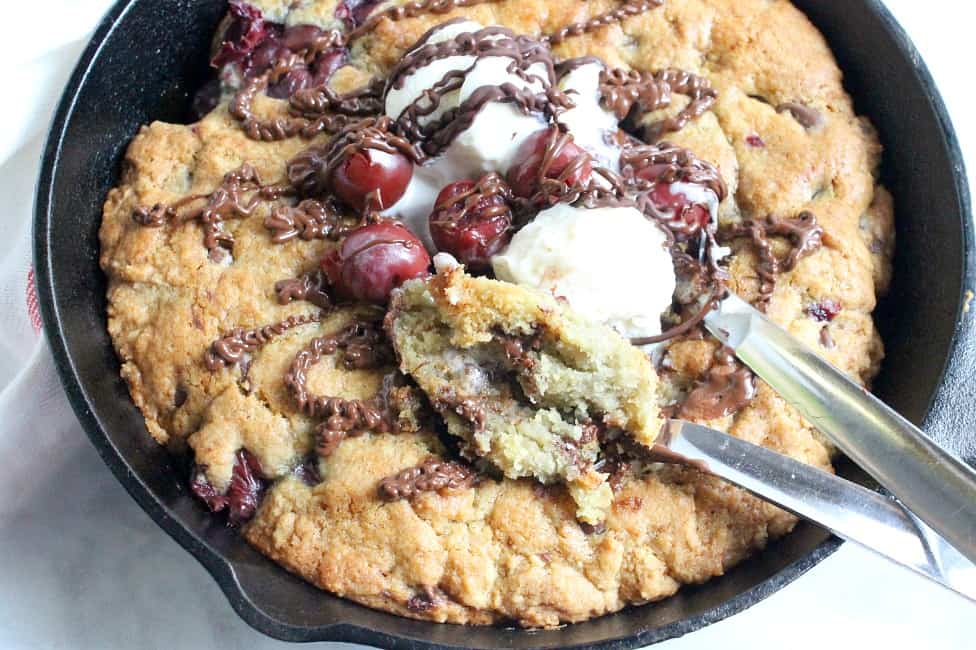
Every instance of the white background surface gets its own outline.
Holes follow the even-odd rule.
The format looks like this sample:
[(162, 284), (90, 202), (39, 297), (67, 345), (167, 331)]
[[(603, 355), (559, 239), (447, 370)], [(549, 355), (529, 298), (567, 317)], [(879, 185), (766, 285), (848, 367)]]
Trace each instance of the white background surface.
[[(0, 648), (282, 648), (286, 645), (263, 637), (237, 618), (208, 574), (141, 511), (109, 473), (72, 417), (53, 380), (44, 348), (13, 349), (0, 346), (0, 413), (8, 414), (0, 427), (0, 456), (4, 479), (0, 493)], [(862, 647), (946, 649), (973, 648), (975, 607), (848, 544), (794, 584), (744, 613), (661, 647), (671, 650), (786, 648)], [(41, 135), (48, 124), (49, 89), (60, 86), (68, 73), (40, 63), (44, 54), (69, 62), (80, 52), (80, 42), (108, 4), (107, 0), (36, 0), (16, 3), (5, 0), (5, 28), (0, 53), (5, 88), (0, 108), (0, 160), (6, 160), (0, 178), (0, 218), (5, 238), (26, 239)], [(957, 0), (889, 0), (888, 5), (916, 42), (944, 95), (962, 142), (972, 178), (976, 163), (976, 116), (973, 111), (972, 10)], [(17, 267), (0, 240), (0, 276)], [(14, 307), (16, 301), (0, 293), (0, 314)], [(17, 376), (18, 368), (30, 366), (27, 376)]]

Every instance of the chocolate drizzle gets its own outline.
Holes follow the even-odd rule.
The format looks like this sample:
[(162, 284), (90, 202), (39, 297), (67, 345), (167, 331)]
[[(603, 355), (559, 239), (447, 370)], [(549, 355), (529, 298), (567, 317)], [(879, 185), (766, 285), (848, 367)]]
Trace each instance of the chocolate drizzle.
[[(701, 185), (712, 191), (720, 203), (726, 197), (727, 189), (720, 173), (712, 164), (700, 159), (688, 150), (667, 142), (661, 142), (657, 144), (630, 146), (624, 148), (621, 154), (621, 174), (631, 182), (640, 186), (639, 181), (643, 180), (649, 183), (670, 183), (680, 182)], [(642, 172), (640, 179), (635, 178), (638, 171)]]
[[(573, 179), (589, 177), (585, 170), (592, 167), (592, 156), (584, 153), (573, 158), (557, 175), (553, 175), (553, 165), (560, 157), (563, 151), (573, 140), (572, 135), (558, 128), (551, 128), (548, 134), (548, 138), (544, 146), (542, 157), (535, 174), (533, 185), (538, 188), (528, 204), (534, 209), (543, 206), (553, 205), (558, 202), (574, 202), (585, 192), (589, 191), (591, 197), (599, 195), (605, 197), (606, 193), (599, 194), (598, 186), (589, 178), (585, 187), (574, 183)], [(617, 178), (608, 170), (600, 170), (604, 178), (617, 190), (616, 194), (622, 193), (624, 189), (619, 183)]]
[(689, 98), (689, 104), (676, 115), (653, 123), (643, 128), (644, 140), (654, 142), (664, 134), (681, 130), (687, 123), (703, 114), (713, 106), (717, 97), (717, 92), (705, 78), (684, 71), (669, 69), (652, 73), (618, 69), (602, 70), (600, 78), (601, 103), (621, 120), (636, 122), (642, 115), (671, 106), (673, 93), (685, 95)]
[(344, 352), (342, 363), (346, 369), (374, 369), (389, 365), (393, 360), (393, 352), (377, 321), (357, 320), (338, 332), (314, 339), (297, 354), (284, 378), (285, 385), (298, 404), (300, 410), (310, 417), (323, 420), (316, 428), (316, 453), (323, 457), (330, 456), (344, 439), (361, 435), (368, 431), (385, 433), (397, 431), (398, 426), (391, 400), (396, 391), (391, 374), (385, 381), (382, 388), (371, 398), (364, 400), (313, 394), (308, 390), (308, 371), (325, 356), (334, 354), (340, 350)]
[[(289, 115), (268, 119), (259, 118), (253, 111), (254, 97), (286, 78), (293, 69), (305, 67), (326, 50), (348, 47), (349, 43), (372, 30), (383, 20), (397, 21), (426, 14), (443, 14), (455, 9), (499, 0), (420, 0), (389, 8), (372, 16), (345, 37), (335, 30), (322, 33), (303, 50), (281, 58), (260, 75), (247, 79), (230, 104), (229, 113), (241, 122), (246, 135), (256, 140), (275, 141), (297, 136), (310, 139), (320, 133), (336, 133), (348, 127), (354, 118), (380, 114), (383, 109), (383, 90), (398, 84), (409, 74), (433, 60), (449, 56), (472, 55), (478, 58), (503, 56), (514, 59), (509, 71), (530, 82), (535, 78), (542, 82), (546, 89), (539, 94), (513, 84), (480, 88), (460, 106), (421, 127), (421, 119), (435, 113), (444, 95), (459, 88), (467, 71), (453, 71), (425, 92), (398, 117), (397, 131), (414, 142), (425, 140), (424, 149), (431, 156), (443, 151), (458, 134), (467, 128), (484, 105), (498, 101), (512, 103), (524, 112), (548, 112), (562, 110), (572, 105), (563, 93), (554, 88), (553, 62), (548, 47), (571, 37), (592, 31), (660, 6), (663, 0), (629, 0), (613, 10), (563, 28), (538, 40), (515, 34), (502, 27), (489, 27), (438, 43), (424, 43), (406, 54), (391, 73), (389, 84), (378, 78), (364, 88), (345, 94), (338, 94), (325, 83), (297, 91), (289, 97)], [(683, 92), (692, 97), (692, 102), (679, 116), (661, 122), (662, 132), (679, 129), (688, 120), (707, 109), (715, 94), (695, 75), (665, 70), (653, 81), (635, 78), (631, 86), (637, 92), (633, 101), (645, 102), (656, 96), (655, 104), (668, 105), (671, 92)], [(547, 70), (546, 79), (536, 77), (527, 68), (541, 62)], [(619, 89), (617, 94), (622, 102), (631, 90)]]
[(321, 313), (295, 315), (276, 323), (249, 330), (237, 328), (213, 342), (205, 353), (204, 360), (207, 368), (212, 372), (237, 364), (249, 354), (255, 351), (276, 337), (293, 328), (310, 323), (318, 323), (321, 319)]
[(338, 94), (326, 85), (299, 91), (289, 98), (290, 115), (269, 119), (261, 119), (253, 112), (253, 104), (256, 96), (267, 89), (269, 85), (282, 77), (300, 61), (297, 57), (292, 56), (280, 61), (262, 75), (249, 79), (235, 95), (229, 106), (229, 113), (242, 123), (242, 127), (250, 139), (265, 141), (279, 141), (298, 135), (307, 139), (322, 133), (337, 133), (359, 117), (379, 112), (382, 107), (382, 85), (375, 82), (346, 94)]
[(706, 379), (698, 384), (685, 399), (678, 412), (680, 418), (695, 420), (711, 420), (726, 416), (736, 412), (748, 404), (756, 395), (756, 382), (754, 374), (737, 361), (731, 349), (723, 347), (716, 351), (715, 362), (709, 370)]
[(498, 2), (502, 0), (416, 0), (399, 5), (394, 6), (372, 16), (360, 26), (349, 33), (347, 41), (352, 41), (375, 29), (376, 25), (383, 20), (397, 22), (407, 18), (412, 18), (427, 14), (441, 15), (449, 12), (457, 8), (463, 8), (488, 3)]
[(311, 417), (320, 417), (331, 414), (331, 407), (326, 405), (332, 398), (319, 396), (309, 392), (307, 385), (307, 372), (325, 356), (333, 355), (340, 350), (344, 351), (342, 365), (347, 369), (368, 369), (379, 368), (392, 362), (393, 354), (388, 342), (377, 322), (368, 320), (357, 320), (335, 333), (315, 338), (301, 351), (297, 354), (285, 376), (285, 384), (298, 402), (301, 411)]
[(294, 278), (278, 281), (275, 285), (276, 298), (279, 304), (286, 305), (294, 301), (306, 301), (318, 307), (324, 311), (330, 311), (335, 305), (332, 297), (327, 290), (328, 284), (324, 274), (321, 270), (315, 270)]
[(658, 335), (645, 337), (636, 337), (630, 339), (631, 344), (639, 346), (655, 344), (678, 338), (691, 332), (701, 324), (709, 313), (717, 307), (724, 292), (724, 280), (719, 278), (712, 293), (706, 296), (701, 302), (699, 309), (693, 315)]
[[(217, 261), (221, 258), (220, 249), (231, 249), (234, 242), (233, 235), (224, 228), (224, 222), (229, 219), (250, 217), (261, 202), (270, 202), (292, 193), (291, 186), (278, 184), (263, 185), (253, 165), (245, 163), (241, 167), (226, 174), (221, 184), (212, 193), (187, 196), (169, 205), (157, 204), (151, 208), (139, 207), (133, 210), (132, 219), (145, 227), (161, 227), (171, 221), (199, 220), (203, 227), (205, 245), (212, 261)], [(200, 206), (181, 214), (182, 208), (201, 202)]]
[[(551, 85), (555, 80), (553, 61), (548, 48), (542, 43), (528, 36), (515, 34), (511, 29), (499, 26), (490, 26), (471, 32), (460, 33), (453, 38), (434, 43), (423, 42), (405, 54), (390, 73), (387, 88), (402, 88), (408, 77), (419, 69), (428, 65), (433, 61), (456, 56), (473, 56), (477, 60), (489, 57), (504, 57), (512, 59), (508, 72), (519, 76), (526, 81), (538, 80)], [(528, 68), (540, 63), (546, 69), (545, 78), (529, 73)], [(468, 70), (459, 71), (466, 74)]]
[(329, 239), (335, 241), (346, 235), (350, 231), (360, 224), (360, 220), (344, 217), (332, 201), (304, 200), (296, 206), (282, 206), (275, 209), (264, 221), (264, 227), (272, 233), (271, 238), (272, 242), (278, 244), (286, 242), (296, 237), (306, 241), (317, 239)]
[(381, 498), (388, 501), (408, 499), (425, 492), (448, 490), (462, 490), (471, 487), (477, 481), (477, 472), (470, 467), (454, 461), (446, 461), (432, 457), (413, 467), (403, 470), (392, 476), (383, 479), (380, 483), (378, 492)]
[[(383, 21), (441, 12), (494, 0), (428, 0), (395, 6), (372, 16), (344, 38), (336, 32), (323, 35), (302, 55), (288, 55), (261, 75), (246, 81), (228, 108), (250, 138), (267, 141), (332, 133), (331, 142), (312, 145), (287, 163), (288, 185), (263, 186), (250, 165), (230, 173), (214, 193), (188, 197), (172, 205), (138, 209), (133, 217), (145, 226), (158, 227), (178, 217), (180, 209), (206, 202), (181, 218), (200, 218), (208, 251), (232, 246), (233, 238), (223, 227), (224, 219), (249, 217), (260, 202), (296, 195), (303, 200), (295, 205), (277, 205), (263, 221), (274, 243), (319, 239), (337, 240), (371, 217), (344, 217), (330, 195), (334, 171), (350, 156), (371, 149), (404, 156), (417, 166), (442, 153), (490, 102), (508, 103), (524, 114), (536, 114), (551, 126), (534, 181), (534, 195), (517, 197), (500, 174), (486, 174), (468, 191), (436, 205), (440, 211), (461, 203), (455, 221), (477, 208), (480, 218), (507, 218), (523, 224), (540, 209), (560, 202), (636, 208), (663, 229), (681, 279), (697, 291), (676, 300), (675, 311), (682, 320), (658, 336), (632, 340), (636, 344), (654, 343), (690, 335), (727, 289), (727, 274), (714, 257), (717, 239), (750, 238), (758, 251), (763, 305), (771, 295), (775, 277), (821, 246), (822, 231), (810, 212), (789, 220), (771, 216), (729, 227), (719, 233), (713, 219), (692, 224), (653, 198), (659, 186), (686, 182), (709, 190), (720, 203), (728, 190), (717, 168), (669, 142), (646, 144), (629, 135), (622, 146), (620, 174), (599, 166), (589, 154), (576, 156), (556, 174), (553, 167), (572, 138), (556, 118), (573, 105), (571, 96), (555, 88), (556, 76), (594, 59), (553, 62), (550, 46), (660, 6), (663, 0), (629, 0), (611, 11), (568, 26), (538, 41), (501, 27), (489, 27), (435, 43), (422, 41), (399, 61), (387, 79), (377, 79), (355, 92), (340, 94), (325, 85), (297, 91), (289, 97), (287, 116), (262, 120), (254, 112), (255, 97), (283, 79), (292, 68), (316, 59), (312, 52), (346, 45)], [(311, 392), (308, 373), (327, 356), (341, 354), (338, 364), (347, 369), (379, 369), (393, 364), (393, 350), (376, 319), (359, 318), (339, 331), (312, 339), (295, 357), (282, 381), (302, 414), (315, 420), (315, 453), (319, 458), (333, 455), (344, 439), (370, 432), (401, 432), (400, 393), (416, 388), (395, 385), (403, 376), (390, 373), (374, 396), (357, 400)], [(677, 70), (646, 72), (603, 69), (599, 87), (602, 105), (633, 127), (647, 114), (672, 106), (675, 94), (687, 96), (688, 104), (675, 115), (642, 128), (643, 139), (656, 142), (664, 133), (676, 131), (714, 106), (718, 94), (705, 78)], [(704, 378), (695, 386), (677, 412), (684, 418), (710, 419), (726, 416), (747, 405), (756, 393), (756, 378), (722, 348)], [(378, 492), (386, 500), (408, 499), (422, 492), (468, 488), (478, 479), (472, 466), (431, 458), (381, 481)], [(319, 313), (295, 316), (254, 330), (235, 329), (211, 344), (204, 358), (210, 370), (249, 364), (250, 354), (289, 329), (323, 319)], [(406, 78), (437, 59), (470, 55), (476, 60), (466, 70), (450, 70), (393, 119), (383, 115), (387, 91), (404, 85)], [(457, 107), (442, 112), (444, 97), (459, 90), (474, 66), (487, 56), (511, 59), (506, 72), (524, 82), (479, 87)], [(322, 271), (315, 270), (274, 284), (278, 304), (307, 301), (327, 312), (335, 307)], [(616, 446), (606, 438), (606, 426), (593, 424), (575, 448), (567, 442), (567, 453), (575, 453), (595, 435), (607, 449), (603, 463), (623, 467), (625, 457), (655, 458), (622, 432)], [(479, 430), (486, 426), (487, 402), (476, 396), (442, 396), (432, 405), (445, 416), (453, 412)], [(500, 340), (509, 370), (535, 364), (532, 339)], [(813, 128), (820, 113), (799, 105), (783, 104), (776, 110), (789, 112), (806, 128)], [(793, 247), (787, 254), (776, 256), (770, 237), (785, 237)], [(386, 207), (377, 195), (364, 212)]]
[[(430, 88), (421, 93), (396, 119), (396, 130), (410, 140), (423, 144), (424, 151), (432, 157), (443, 151), (458, 135), (469, 127), (484, 106), (492, 102), (510, 103), (523, 113), (537, 113), (550, 115), (572, 105), (567, 97), (553, 86), (555, 78), (553, 61), (548, 48), (538, 41), (497, 26), (459, 34), (453, 38), (435, 43), (424, 42), (407, 53), (391, 71), (387, 89), (400, 89), (411, 74), (437, 60), (460, 56), (472, 56), (476, 60), (466, 69), (449, 71)], [(446, 111), (435, 119), (424, 121), (437, 111), (444, 96), (459, 89), (468, 73), (483, 59), (489, 57), (501, 57), (512, 59), (506, 71), (525, 81), (527, 86), (507, 82), (497, 86), (483, 86), (475, 90), (461, 105)], [(545, 73), (541, 76), (536, 72), (540, 64)]]
[(593, 17), (587, 20), (571, 24), (542, 38), (551, 45), (557, 45), (569, 38), (585, 34), (615, 23), (618, 23), (629, 17), (634, 16), (659, 7), (663, 4), (663, 0), (628, 0), (620, 6), (610, 11)]
[(386, 84), (383, 79), (375, 79), (365, 86), (345, 94), (340, 94), (328, 86), (320, 86), (302, 90), (297, 92), (289, 99), (290, 109), (293, 114), (314, 118), (321, 116), (329, 110), (347, 116), (360, 116), (364, 117), (380, 113), (383, 109), (383, 92)]
[[(749, 237), (760, 259), (757, 269), (760, 281), (760, 306), (764, 308), (772, 296), (778, 274), (794, 269), (799, 261), (819, 249), (822, 244), (823, 229), (818, 225), (815, 215), (807, 210), (792, 218), (782, 218), (774, 215), (758, 220), (748, 220), (742, 223), (732, 225), (719, 234), (723, 242), (742, 237)], [(790, 241), (791, 247), (785, 257), (778, 257), (773, 250), (773, 243), (769, 237), (786, 237)]]
[(289, 70), (298, 65), (301, 58), (291, 55), (279, 61), (262, 75), (247, 80), (235, 95), (228, 108), (230, 114), (242, 123), (242, 127), (249, 138), (254, 140), (269, 141), (283, 140), (303, 132), (309, 125), (309, 120), (305, 118), (282, 117), (264, 121), (253, 113), (253, 103), (256, 96), (267, 89), (270, 84), (283, 78)]

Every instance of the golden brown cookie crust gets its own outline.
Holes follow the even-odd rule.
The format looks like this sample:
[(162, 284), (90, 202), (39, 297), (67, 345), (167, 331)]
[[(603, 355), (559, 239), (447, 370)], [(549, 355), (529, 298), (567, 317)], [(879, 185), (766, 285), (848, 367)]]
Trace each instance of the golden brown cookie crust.
[[(541, 488), (527, 481), (489, 481), (455, 494), (426, 493), (410, 501), (384, 502), (376, 495), (379, 480), (422, 461), (441, 447), (432, 434), (413, 433), (398, 435), (370, 434), (347, 440), (321, 464), (322, 482), (312, 488), (292, 477), (277, 481), (242, 534), (263, 553), (322, 588), (367, 605), (421, 619), (462, 623), (516, 622), (526, 626), (551, 626), (585, 619), (669, 596), (683, 583), (699, 583), (718, 575), (794, 526), (793, 517), (714, 478), (667, 466), (641, 480), (628, 479), (617, 494), (604, 533), (586, 534), (574, 518), (572, 501), (561, 488)], [(869, 123), (855, 115), (838, 69), (822, 37), (799, 11), (785, 0), (673, 0), (658, 9), (557, 46), (556, 56), (595, 54), (611, 65), (647, 70), (676, 67), (707, 77), (720, 92), (714, 109), (669, 138), (719, 167), (731, 191), (719, 210), (722, 223), (812, 210), (825, 231), (823, 247), (778, 280), (768, 310), (770, 316), (847, 373), (865, 383), (877, 372), (883, 350), (870, 313), (888, 282), (893, 244), (892, 199), (875, 181), (881, 148)], [(338, 329), (349, 315), (342, 312), (285, 333), (253, 355), (245, 384), (237, 366), (210, 372), (202, 361), (209, 344), (232, 327), (252, 328), (317, 310), (307, 303), (277, 304), (274, 283), (312, 269), (331, 243), (319, 240), (272, 245), (262, 222), (268, 207), (226, 225), (236, 239), (230, 264), (209, 262), (196, 221), (165, 228), (144, 228), (132, 222), (133, 209), (214, 189), (227, 172), (249, 162), (266, 183), (282, 179), (285, 161), (310, 144), (298, 138), (268, 144), (249, 140), (223, 106), (192, 126), (155, 123), (143, 128), (128, 149), (121, 183), (107, 198), (101, 230), (101, 264), (109, 278), (109, 327), (132, 394), (154, 438), (175, 448), (189, 445), (217, 488), (228, 485), (236, 450), (246, 446), (270, 477), (285, 477), (311, 447), (311, 420), (298, 412), (281, 379), (292, 357), (314, 337)], [(763, 384), (750, 406), (711, 425), (829, 470), (830, 452), (802, 417)], [(506, 0), (451, 13), (537, 35), (617, 6), (606, 0)], [(353, 47), (352, 65), (334, 83), (353, 85), (389, 68), (418, 36), (447, 17), (439, 16), (381, 23)], [(317, 392), (365, 398), (375, 391), (383, 371), (347, 371), (327, 362), (316, 366), (308, 381)], [(664, 381), (677, 395), (707, 369), (715, 345), (706, 341), (684, 341), (671, 347)], [(748, 299), (758, 298), (757, 259), (746, 241), (736, 241), (731, 287)], [(810, 130), (776, 106), (795, 101), (819, 110), (826, 121)], [(827, 298), (844, 308), (826, 325), (808, 316), (808, 307)], [(307, 15), (332, 16), (332, 0), (305, 0), (295, 6)], [(261, 98), (257, 109), (271, 113), (282, 110), (282, 102)], [(256, 5), (286, 12), (285, 3), (262, 0)], [(821, 344), (825, 326), (835, 347)]]

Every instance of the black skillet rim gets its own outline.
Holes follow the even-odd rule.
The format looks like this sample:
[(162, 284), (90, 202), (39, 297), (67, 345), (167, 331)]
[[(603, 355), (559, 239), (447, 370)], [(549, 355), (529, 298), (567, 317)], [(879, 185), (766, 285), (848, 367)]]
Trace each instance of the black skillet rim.
[[(106, 465), (149, 516), (206, 568), (220, 586), (236, 613), (255, 629), (278, 639), (297, 641), (338, 641), (367, 644), (381, 647), (446, 648), (451, 647), (372, 630), (350, 622), (305, 628), (279, 623), (252, 602), (240, 584), (231, 564), (198, 536), (170, 516), (111, 443), (89, 407), (63, 337), (50, 264), (49, 244), (53, 182), (59, 161), (63, 139), (79, 92), (85, 83), (92, 64), (119, 19), (134, 0), (120, 0), (105, 14), (78, 62), (56, 110), (42, 158), (35, 207), (34, 234), (34, 257), (37, 289), (43, 322), (60, 379), (74, 412)], [(919, 83), (926, 90), (932, 110), (938, 121), (950, 163), (958, 171), (953, 182), (963, 218), (963, 290), (976, 285), (976, 246), (969, 188), (960, 146), (942, 99), (929, 72), (910, 39), (880, 0), (863, 0), (870, 10), (876, 13), (902, 53), (911, 61)], [(843, 542), (832, 536), (806, 555), (764, 581), (700, 615), (626, 637), (610, 639), (586, 648), (634, 648), (681, 636), (745, 610), (790, 583), (834, 552)], [(959, 295), (956, 324), (947, 362), (961, 349), (976, 344), (976, 328), (966, 326), (968, 307), (967, 296)], [(944, 410), (949, 405), (938, 396), (951, 391), (950, 380), (957, 389), (962, 378), (947, 376), (945, 369), (926, 410), (926, 422), (933, 417), (933, 407)]]

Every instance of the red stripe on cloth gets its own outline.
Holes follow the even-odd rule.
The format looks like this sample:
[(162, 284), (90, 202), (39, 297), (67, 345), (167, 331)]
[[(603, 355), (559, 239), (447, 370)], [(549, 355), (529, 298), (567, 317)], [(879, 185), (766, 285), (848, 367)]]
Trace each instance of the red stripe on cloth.
[(33, 267), (30, 267), (27, 274), (26, 301), (27, 312), (32, 326), (36, 333), (40, 333), (42, 326), (42, 321), (40, 316), (38, 300), (36, 290), (35, 275)]

